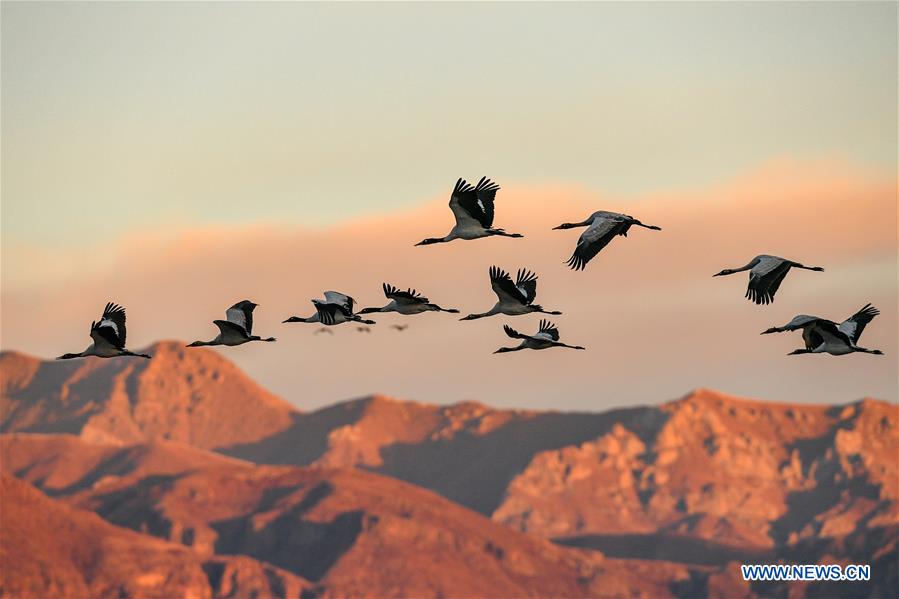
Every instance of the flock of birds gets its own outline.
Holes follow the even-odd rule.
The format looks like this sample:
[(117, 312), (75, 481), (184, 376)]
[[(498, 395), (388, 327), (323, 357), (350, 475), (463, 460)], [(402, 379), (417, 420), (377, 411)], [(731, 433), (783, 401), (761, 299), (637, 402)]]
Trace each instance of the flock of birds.
[[(324, 325), (315, 332), (331, 332), (328, 327), (355, 322), (359, 332), (369, 332), (375, 322), (360, 315), (385, 312), (413, 315), (428, 312), (460, 313), (458, 309), (441, 307), (413, 289), (402, 290), (385, 282), (382, 290), (388, 301), (384, 306), (355, 310), (355, 300), (347, 294), (326, 290), (323, 299), (311, 300), (316, 312), (308, 317), (290, 316), (283, 323), (312, 323)], [(858, 346), (859, 338), (867, 325), (880, 311), (868, 304), (841, 323), (810, 315), (799, 315), (783, 326), (769, 328), (761, 334), (801, 330), (805, 346), (788, 354), (823, 353), (842, 355), (858, 352), (882, 355), (881, 351)], [(474, 187), (460, 178), (453, 189), (449, 204), (455, 218), (455, 225), (445, 237), (423, 239), (416, 246), (497, 236), (519, 238), (524, 236), (493, 227), (495, 197), (500, 186), (483, 176)], [(567, 264), (573, 270), (580, 271), (617, 236), (626, 236), (632, 226), (661, 231), (658, 226), (644, 224), (630, 215), (598, 210), (581, 222), (561, 224), (553, 229), (585, 227)], [(473, 320), (500, 314), (514, 316), (535, 313), (561, 316), (560, 311), (549, 311), (535, 303), (538, 275), (526, 269), (519, 269), (514, 280), (506, 270), (493, 266), (489, 271), (491, 286), (497, 298), (495, 305), (485, 312), (468, 314), (460, 320)], [(759, 255), (740, 268), (724, 269), (713, 276), (725, 276), (749, 270), (749, 282), (745, 297), (757, 304), (770, 304), (787, 274), (793, 268), (823, 272), (821, 267), (811, 267), (776, 256)], [(92, 356), (108, 358), (123, 356), (152, 357), (126, 350), (126, 316), (124, 307), (108, 302), (100, 319), (91, 323), (91, 344), (84, 352), (63, 354), (58, 360)], [(253, 313), (258, 304), (244, 299), (227, 309), (225, 320), (213, 320), (220, 333), (211, 341), (196, 341), (187, 346), (235, 346), (254, 341), (275, 342), (275, 337), (263, 337), (253, 334)], [(581, 350), (586, 348), (561, 343), (558, 327), (543, 318), (536, 333), (530, 335), (519, 332), (508, 325), (503, 327), (508, 337), (521, 341), (517, 346), (499, 348), (494, 354), (528, 349), (539, 350), (557, 347)], [(395, 330), (402, 331), (409, 325), (392, 325)]]

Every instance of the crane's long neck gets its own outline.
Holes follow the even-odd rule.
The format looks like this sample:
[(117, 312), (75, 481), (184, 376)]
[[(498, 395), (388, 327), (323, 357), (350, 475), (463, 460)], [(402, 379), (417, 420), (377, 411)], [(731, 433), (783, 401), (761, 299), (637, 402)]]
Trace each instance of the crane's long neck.
[(503, 347), (498, 349), (493, 353), (505, 353), (517, 351), (525, 349), (525, 343), (515, 347)]
[(470, 314), (463, 319), (465, 320), (471, 320), (478, 319), (491, 316), (496, 313), (492, 311), (487, 311), (489, 312)]
[(189, 347), (213, 346), (222, 345), (220, 338), (216, 336), (216, 339), (209, 341), (203, 341), (199, 340), (192, 343), (187, 346)]
[(884, 355), (882, 351), (880, 350), (875, 349), (873, 350), (865, 348), (855, 346), (854, 349), (855, 351), (860, 352), (877, 355)]
[(492, 316), (501, 313), (501, 307), (498, 302), (495, 306), (488, 311), (483, 313), (479, 313), (469, 314), (461, 320), (472, 320)]
[(454, 230), (444, 237), (440, 238), (427, 238), (416, 244), (416, 246), (425, 245), (429, 245), (438, 243), (442, 243), (451, 241), (457, 238), (457, 236)]
[(60, 356), (56, 359), (72, 359), (85, 357), (98, 356), (95, 343), (91, 343), (85, 350), (79, 353), (67, 353)]
[(558, 230), (567, 229), (586, 226), (590, 225), (593, 221), (593, 217), (592, 216), (581, 222), (571, 223), (564, 223), (554, 228)]
[(749, 270), (753, 268), (758, 262), (754, 260), (742, 267), (726, 269), (714, 276), (723, 276), (730, 275)]
[(320, 323), (320, 317), (318, 313), (314, 315), (309, 317), (305, 317), (292, 316), (287, 319), (282, 323), (293, 323), (297, 322), (310, 323)]
[(358, 312), (358, 314), (364, 314), (380, 312), (391, 312), (396, 311), (395, 304), (391, 303), (379, 308), (375, 307), (365, 308)]

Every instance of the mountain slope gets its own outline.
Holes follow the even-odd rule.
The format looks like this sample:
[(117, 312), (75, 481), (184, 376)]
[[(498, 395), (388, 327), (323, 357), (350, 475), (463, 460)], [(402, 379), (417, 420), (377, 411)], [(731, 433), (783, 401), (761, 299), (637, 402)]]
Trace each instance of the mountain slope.
[[(195, 556), (207, 562), (240, 554), (259, 563), (288, 571), (315, 582), (313, 594), (331, 597), (362, 596), (601, 596), (613, 588), (629, 594), (668, 595), (670, 581), (689, 576), (684, 568), (666, 564), (651, 566), (603, 560), (601, 554), (566, 548), (510, 530), (424, 489), (360, 470), (251, 465), (229, 460), (164, 475), (153, 470), (163, 468), (162, 462), (144, 463), (136, 460), (129, 475), (104, 477), (99, 485), (70, 484), (61, 491), (70, 505), (93, 510), (107, 521), (191, 547)], [(89, 455), (97, 451), (96, 445), (71, 437), (65, 445), (55, 436), (30, 435), (29, 443), (9, 443), (7, 452), (20, 464), (26, 462), (24, 453), (43, 456), (48, 466), (38, 482), (54, 480), (53, 466), (67, 466), (54, 452), (63, 451), (77, 458), (82, 447)], [(146, 455), (135, 447), (115, 452)], [(42, 438), (46, 441), (46, 451), (35, 451)], [(39, 468), (31, 467), (24, 472), (35, 476)]]
[(290, 426), (296, 410), (252, 381), (235, 366), (216, 352), (201, 348), (186, 349), (179, 341), (158, 342), (149, 348), (152, 360), (123, 359), (105, 360), (95, 358), (61, 361), (43, 361), (12, 352), (0, 353), (0, 432), (69, 433), (100, 441), (136, 442), (155, 437), (177, 440), (205, 449), (265, 438)]
[(874, 527), (899, 523), (899, 468), (893, 458), (899, 450), (899, 407), (871, 400), (838, 407), (778, 404), (734, 399), (711, 391), (701, 391), (661, 407), (669, 417), (653, 437), (645, 441), (623, 424), (593, 441), (539, 454), (510, 484), (502, 505), (493, 514), (494, 519), (519, 529), (554, 537), (596, 533), (609, 534), (663, 532), (690, 536), (747, 547), (763, 548), (816, 536), (842, 536), (859, 526)]
[(51, 597), (61, 598), (122, 597), (144, 598), (159, 597), (182, 597), (186, 599), (209, 599), (228, 596), (248, 596), (255, 590), (270, 594), (274, 588), (287, 591), (282, 595), (297, 598), (308, 583), (294, 575), (248, 559), (218, 558), (205, 562), (186, 548), (112, 525), (92, 513), (76, 509), (48, 498), (26, 483), (6, 474), (0, 475), (0, 495), (2, 502), (0, 513), (0, 564), (0, 595), (23, 599)]
[[(88, 412), (84, 425), (71, 427), (83, 439), (104, 439), (128, 446), (158, 437), (207, 440), (218, 452), (258, 463), (330, 467), (360, 467), (425, 487), (514, 529), (576, 545), (599, 548), (611, 556), (643, 555), (722, 567), (726, 556), (787, 555), (792, 547), (839, 547), (855, 537), (854, 546), (872, 547), (865, 538), (876, 538), (899, 523), (899, 406), (871, 400), (836, 406), (785, 404), (740, 399), (704, 389), (664, 405), (586, 414), (493, 409), (475, 402), (438, 406), (373, 396), (303, 414), (241, 382), (242, 394), (234, 395), (226, 383), (208, 387), (200, 402), (217, 408), (187, 415), (181, 390), (191, 388), (196, 357), (173, 346), (159, 363), (168, 367), (166, 392), (140, 384), (127, 397), (144, 411), (178, 416), (148, 421), (116, 408), (115, 378), (135, 366), (119, 360), (113, 368), (94, 360), (78, 366), (36, 363), (10, 353), (0, 358), (4, 391), (3, 430), (45, 430), (74, 422), (75, 407)], [(109, 454), (87, 451), (82, 466), (23, 458), (14, 471), (54, 493), (100, 493), (108, 482), (145, 480), (154, 467), (141, 470), (124, 446)], [(210, 455), (189, 457), (186, 450), (160, 446), (153, 452), (175, 451), (177, 456), (158, 460), (174, 466), (160, 475), (173, 480), (196, 468), (206, 469)], [(164, 523), (156, 533), (178, 540), (184, 535), (196, 546), (213, 547), (217, 536), (204, 527), (185, 533)], [(90, 377), (94, 384), (71, 400), (72, 389)], [(52, 378), (39, 371), (59, 372), (72, 367), (79, 375)], [(22, 454), (42, 454), (19, 439), (14, 442)], [(96, 475), (119, 463), (119, 469), (106, 481)], [(213, 354), (221, 370), (234, 367)], [(264, 414), (259, 427), (252, 415), (259, 410)], [(228, 380), (244, 381), (232, 372)]]
[[(189, 546), (204, 560), (204, 569), (216, 588), (255, 588), (262, 570), (280, 571), (277, 566), (312, 579), (306, 593), (324, 596), (350, 596), (365, 593), (355, 582), (361, 572), (378, 571), (375, 582), (378, 595), (396, 595), (403, 588), (411, 595), (504, 593), (523, 596), (520, 565), (538, 563), (555, 592), (607, 596), (635, 595), (693, 597), (769, 596), (780, 595), (826, 597), (845, 592), (863, 595), (885, 592), (897, 583), (897, 526), (860, 528), (847, 536), (804, 538), (793, 544), (763, 550), (724, 546), (677, 534), (585, 535), (565, 539), (566, 544), (601, 549), (625, 559), (561, 553), (546, 550), (546, 542), (516, 534), (420, 489), (379, 476), (353, 470), (259, 466), (213, 457), (207, 465), (193, 463), (185, 471), (152, 457), (161, 451), (149, 448), (108, 446), (111, 454), (131, 456), (128, 474), (102, 476), (94, 486), (76, 483), (54, 491), (71, 504), (93, 509), (110, 521)], [(794, 585), (756, 584), (751, 588), (739, 578), (738, 563), (813, 563), (872, 563), (874, 582), (849, 588), (840, 584)], [(63, 480), (54, 472), (57, 468), (73, 476), (69, 462), (98, 453), (98, 444), (51, 435), (16, 435), (0, 437), (12, 462), (35, 465), (22, 471), (42, 484)], [(457, 584), (455, 578), (471, 578), (484, 586)], [(570, 576), (574, 565), (580, 574), (573, 591)], [(185, 446), (164, 442), (171, 454)], [(118, 473), (123, 460), (108, 460)], [(83, 469), (93, 475), (103, 465)], [(436, 564), (444, 564), (438, 573), (430, 570)], [(685, 567), (670, 562), (699, 564)], [(234, 551), (252, 556), (233, 556)]]
[(223, 453), (259, 463), (341, 466), (360, 466), (426, 487), (479, 512), (489, 514), (499, 505), (510, 481), (540, 452), (590, 440), (610, 430), (615, 423), (626, 422), (635, 430), (649, 434), (661, 424), (664, 414), (655, 408), (621, 409), (603, 413), (566, 413), (517, 410), (497, 410), (476, 402), (465, 402), (443, 407), (374, 396), (342, 403), (298, 417), (291, 428), (255, 443), (222, 448)]
[(250, 467), (249, 463), (178, 442), (155, 439), (143, 443), (123, 445), (84, 440), (73, 435), (61, 434), (48, 434), (15, 433), (0, 435), (0, 458), (4, 470), (35, 485), (51, 496), (73, 494), (85, 489), (96, 489), (125, 477), (137, 479), (153, 475), (171, 475), (206, 466)]
[(891, 457), (899, 453), (899, 407), (872, 400), (839, 406), (779, 404), (741, 399), (701, 389), (680, 400), (654, 407), (624, 409), (595, 414), (495, 410), (473, 402), (441, 407), (374, 396), (337, 405), (299, 417), (291, 428), (255, 443), (220, 450), (255, 462), (360, 466), (429, 488), (519, 530), (552, 538), (589, 534), (650, 534), (679, 535), (756, 550), (819, 535), (838, 537), (852, 532), (857, 523), (873, 527), (899, 523), (899, 467)]
[(427, 487), (487, 515), (501, 503), (507, 484), (537, 453), (591, 440), (611, 429), (616, 422), (625, 421), (634, 430), (652, 432), (665, 415), (656, 408), (637, 408), (598, 414), (580, 414), (493, 409), (473, 401), (447, 406), (399, 401), (378, 395), (339, 404), (304, 414), (263, 390), (218, 353), (203, 349), (186, 349), (176, 342), (161, 342), (150, 348), (154, 358), (148, 361), (91, 359), (46, 363), (8, 351), (0, 357), (0, 432), (70, 433), (89, 440), (131, 444), (154, 438), (171, 439), (259, 463), (340, 466), (362, 466)]

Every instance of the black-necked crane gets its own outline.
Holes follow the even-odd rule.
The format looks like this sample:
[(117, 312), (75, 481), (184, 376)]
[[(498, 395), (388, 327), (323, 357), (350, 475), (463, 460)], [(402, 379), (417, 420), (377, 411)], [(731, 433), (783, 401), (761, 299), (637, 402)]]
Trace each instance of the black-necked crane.
[(883, 355), (882, 351), (859, 347), (857, 343), (864, 329), (880, 312), (869, 303), (857, 312), (839, 324), (833, 321), (809, 315), (798, 315), (785, 325), (781, 327), (772, 327), (760, 334), (767, 334), (788, 331), (802, 330), (802, 334), (805, 344), (805, 348), (795, 350), (787, 355), (792, 355), (812, 353), (827, 353), (833, 355), (843, 355), (856, 352)]
[(494, 215), (494, 204), (495, 196), (500, 186), (483, 176), (475, 187), (463, 179), (458, 179), (451, 195), (449, 206), (455, 217), (455, 225), (446, 237), (438, 238), (427, 238), (414, 245), (426, 245), (452, 241), (456, 239), (470, 240), (493, 236), (502, 236), (519, 238), (524, 236), (518, 233), (509, 233), (502, 229), (493, 227)]
[(369, 326), (357, 326), (356, 329), (357, 332), (368, 333), (372, 332)]
[(459, 310), (453, 308), (447, 309), (430, 302), (428, 297), (423, 296), (413, 289), (409, 289), (403, 291), (396, 287), (387, 283), (383, 283), (382, 286), (385, 296), (390, 300), (385, 306), (378, 308), (366, 308), (360, 311), (359, 314), (365, 314), (379, 312), (396, 312), (403, 315), (412, 315), (430, 311), (435, 311), (453, 313), (459, 313)]
[(356, 302), (351, 296), (335, 291), (325, 291), (323, 300), (317, 299), (311, 300), (317, 312), (309, 317), (304, 317), (293, 316), (283, 321), (285, 323), (301, 322), (308, 323), (320, 323), (324, 325), (331, 326), (349, 322), (355, 322), (369, 325), (376, 324), (375, 321), (363, 319), (352, 311)]
[(389, 327), (399, 332), (406, 330), (409, 326), (408, 324), (394, 324)]
[(748, 286), (745, 297), (759, 305), (773, 303), (775, 295), (780, 285), (791, 268), (797, 268), (820, 272), (824, 271), (824, 267), (811, 267), (779, 257), (770, 255), (758, 255), (743, 267), (723, 270), (712, 276), (724, 276), (748, 270), (750, 271)]
[(469, 314), (460, 320), (471, 320), (501, 314), (512, 316), (533, 313), (541, 313), (553, 315), (562, 315), (560, 311), (545, 311), (542, 306), (533, 303), (536, 297), (537, 275), (525, 269), (519, 269), (514, 283), (509, 274), (496, 266), (491, 266), (489, 273), (492, 288), (498, 299), (497, 303), (488, 312)]
[(212, 341), (195, 341), (187, 347), (213, 346), (235, 346), (254, 341), (273, 342), (277, 340), (273, 337), (264, 338), (252, 334), (253, 324), (253, 312), (258, 305), (250, 300), (243, 300), (235, 304), (226, 310), (226, 320), (214, 320), (213, 322), (219, 329), (219, 333)]
[(125, 348), (126, 338), (126, 314), (124, 308), (111, 302), (106, 304), (100, 320), (91, 323), (90, 336), (93, 341), (82, 353), (68, 353), (61, 355), (56, 359), (69, 359), (92, 356), (103, 358), (109, 358), (123, 356), (129, 356), (145, 358), (150, 358), (150, 355), (131, 352)]
[(554, 324), (546, 320), (541, 320), (538, 332), (533, 335), (528, 335), (520, 333), (508, 325), (504, 325), (504, 331), (510, 338), (522, 340), (521, 345), (514, 347), (501, 347), (493, 353), (501, 353), (517, 351), (527, 349), (540, 350), (555, 347), (561, 347), (579, 350), (584, 350), (585, 348), (581, 346), (574, 346), (568, 345), (559, 341), (559, 330)]
[(616, 236), (627, 236), (628, 230), (634, 225), (654, 230), (662, 230), (657, 226), (645, 224), (631, 216), (619, 213), (604, 211), (596, 211), (583, 221), (575, 223), (565, 223), (553, 228), (559, 230), (585, 226), (588, 228), (580, 235), (575, 249), (571, 257), (566, 263), (572, 270), (583, 270), (588, 262), (598, 254)]
[(325, 327), (321, 327), (314, 332), (314, 334), (317, 334), (326, 333), (330, 335), (333, 335), (333, 331), (330, 329)]

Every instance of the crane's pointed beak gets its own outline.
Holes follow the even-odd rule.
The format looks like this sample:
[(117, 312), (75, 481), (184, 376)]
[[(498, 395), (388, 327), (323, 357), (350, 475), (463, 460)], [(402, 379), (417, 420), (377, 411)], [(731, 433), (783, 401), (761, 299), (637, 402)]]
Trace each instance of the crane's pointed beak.
[(772, 327), (768, 329), (760, 333), (760, 334), (764, 335), (765, 334), (769, 334), (774, 333), (781, 332), (781, 329), (777, 327)]

